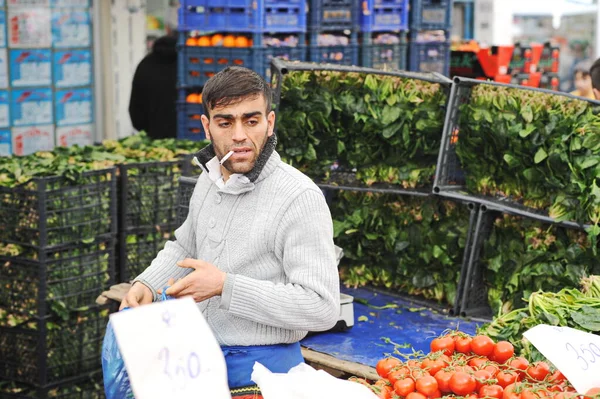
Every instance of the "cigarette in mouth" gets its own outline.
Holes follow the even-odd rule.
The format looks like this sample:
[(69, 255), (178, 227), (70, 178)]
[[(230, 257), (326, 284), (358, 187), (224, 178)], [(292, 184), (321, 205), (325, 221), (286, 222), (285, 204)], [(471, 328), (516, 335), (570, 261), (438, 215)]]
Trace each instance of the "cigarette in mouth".
[(234, 154), (234, 153), (233, 149), (231, 152), (230, 150), (220, 161), (221, 166), (230, 156)]

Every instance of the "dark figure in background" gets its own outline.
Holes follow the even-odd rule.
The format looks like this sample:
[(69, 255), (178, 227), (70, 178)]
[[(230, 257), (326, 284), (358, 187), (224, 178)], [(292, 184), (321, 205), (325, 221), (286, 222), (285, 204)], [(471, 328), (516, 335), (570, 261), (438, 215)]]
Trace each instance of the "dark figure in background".
[(177, 65), (176, 40), (175, 36), (165, 36), (156, 40), (151, 53), (144, 58), (137, 67), (133, 80), (129, 109), (130, 118), (135, 129), (145, 131), (151, 139), (175, 138), (177, 121), (176, 110), (176, 102), (177, 98), (176, 85)]
[(593, 64), (590, 69), (590, 74), (592, 82), (593, 91), (594, 95), (597, 100), (600, 100), (600, 58), (593, 63)]

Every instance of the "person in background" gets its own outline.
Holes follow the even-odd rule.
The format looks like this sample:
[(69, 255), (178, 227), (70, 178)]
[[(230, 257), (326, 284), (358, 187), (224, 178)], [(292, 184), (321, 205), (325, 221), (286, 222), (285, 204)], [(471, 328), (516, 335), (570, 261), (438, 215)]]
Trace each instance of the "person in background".
[(574, 75), (573, 77), (576, 90), (572, 91), (570, 94), (591, 99), (595, 99), (593, 90), (592, 81), (590, 73), (591, 67), (592, 65), (590, 60), (586, 60), (577, 64), (574, 69)]
[(177, 93), (176, 88), (177, 64), (176, 37), (172, 35), (167, 35), (156, 40), (153, 45), (152, 52), (143, 59), (138, 66), (134, 75), (129, 108), (129, 112), (133, 127), (139, 131), (144, 131), (151, 139), (176, 138), (177, 117), (176, 110)]
[(600, 100), (600, 58), (593, 63), (593, 64), (590, 69), (590, 74), (592, 83), (593, 91), (595, 98), (595, 99)]
[(340, 310), (339, 280), (331, 214), (322, 192), (309, 177), (283, 162), (276, 151), (275, 114), (271, 109), (272, 89), (260, 75), (244, 67), (227, 67), (209, 79), (202, 91), (205, 114), (201, 118), (206, 135), (212, 142), (198, 153), (195, 160), (203, 172), (199, 177), (190, 201), (188, 217), (175, 232), (176, 241), (168, 241), (148, 268), (138, 276), (121, 304), (121, 308), (143, 305), (157, 300), (163, 287), (170, 285), (165, 293), (176, 298), (190, 296), (195, 300), (223, 351), (227, 365), (229, 386), (233, 397), (259, 398), (256, 387), (250, 378), (255, 360), (273, 372), (285, 373), (303, 361), (299, 342), (310, 331), (326, 331), (336, 324)]

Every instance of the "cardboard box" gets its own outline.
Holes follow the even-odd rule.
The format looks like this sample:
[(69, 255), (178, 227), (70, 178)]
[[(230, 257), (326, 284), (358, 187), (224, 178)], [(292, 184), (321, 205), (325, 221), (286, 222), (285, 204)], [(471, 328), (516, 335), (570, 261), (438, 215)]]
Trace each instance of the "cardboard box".
[(10, 108), (9, 103), (10, 103), (9, 92), (5, 90), (0, 90), (0, 129), (10, 127), (10, 111), (9, 113)]
[(90, 123), (86, 125), (78, 125), (74, 126), (58, 127), (56, 130), (56, 140), (57, 146), (68, 147), (74, 145), (84, 146), (93, 144), (93, 127)]
[[(6, 35), (6, 13), (4, 10), (0, 10), (0, 47), (5, 47), (7, 46)], [(1, 5), (0, 5), (1, 8), (3, 6)]]
[(89, 10), (82, 8), (72, 9), (58, 9), (52, 11), (52, 44), (55, 48), (78, 47), (89, 47), (91, 44), (91, 16)]
[(93, 106), (92, 91), (88, 88), (81, 88), (83, 89), (60, 90), (55, 92), (54, 97), (56, 116), (56, 125), (61, 126), (83, 124), (91, 123), (92, 121)]
[[(9, 47), (22, 48), (48, 48), (52, 45), (51, 18), (50, 9), (40, 7), (36, 8), (28, 7), (8, 7), (8, 31)], [(10, 5), (14, 0), (8, 0)]]
[(4, 89), (8, 88), (9, 84), (8, 69), (8, 61), (7, 50), (6, 48), (2, 48), (1, 50), (0, 48), (0, 89)]
[(12, 90), (11, 95), (10, 109), (11, 121), (11, 126), (27, 126), (53, 124), (53, 111), (52, 90), (49, 88), (37, 88), (35, 89), (26, 89)]
[(54, 86), (58, 88), (81, 86), (89, 86), (92, 82), (92, 56), (90, 50), (67, 50), (65, 51), (58, 51), (53, 54), (53, 78)]
[(51, 0), (51, 6), (54, 7), (90, 7), (90, 0)]
[(8, 156), (12, 155), (11, 135), (10, 130), (0, 130), (0, 156)]
[(9, 7), (14, 6), (45, 6), (45, 7), (49, 6), (50, 2), (50, 0), (6, 0), (6, 2)]
[(12, 128), (12, 147), (15, 155), (26, 155), (34, 153), (38, 151), (51, 151), (54, 147), (54, 125), (41, 125), (39, 126), (35, 126)]
[(52, 54), (50, 49), (33, 49), (29, 50), (11, 49), (9, 54), (10, 62), (10, 81), (12, 87), (50, 86), (52, 83)]

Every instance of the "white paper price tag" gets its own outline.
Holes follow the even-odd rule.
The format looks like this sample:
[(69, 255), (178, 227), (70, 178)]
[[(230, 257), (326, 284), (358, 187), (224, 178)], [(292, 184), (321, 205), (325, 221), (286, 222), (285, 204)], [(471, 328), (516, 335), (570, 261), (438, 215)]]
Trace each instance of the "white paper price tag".
[(592, 334), (567, 327), (557, 327), (542, 324), (534, 327), (523, 334), (546, 358), (556, 366), (571, 383), (579, 393), (584, 394), (591, 388), (600, 386), (600, 337)]
[(204, 397), (218, 399), (231, 399), (227, 381), (227, 373), (225, 361), (221, 350), (215, 338), (197, 306), (190, 297), (160, 302), (112, 314), (110, 318), (129, 377), (134, 395), (137, 399), (192, 398)]

